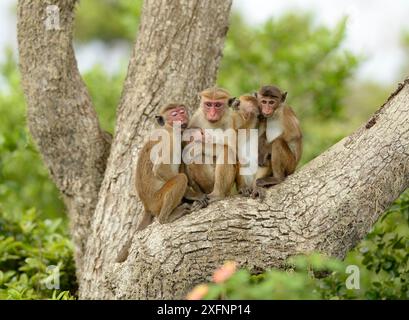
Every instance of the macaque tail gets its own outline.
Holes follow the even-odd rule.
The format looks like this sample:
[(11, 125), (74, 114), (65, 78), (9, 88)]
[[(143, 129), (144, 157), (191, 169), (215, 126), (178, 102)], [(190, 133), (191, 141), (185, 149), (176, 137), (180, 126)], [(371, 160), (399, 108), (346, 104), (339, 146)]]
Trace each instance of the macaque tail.
[(153, 219), (153, 217), (149, 212), (145, 211), (143, 215), (140, 220), (139, 219), (138, 225), (136, 230), (139, 231), (144, 229), (152, 223)]

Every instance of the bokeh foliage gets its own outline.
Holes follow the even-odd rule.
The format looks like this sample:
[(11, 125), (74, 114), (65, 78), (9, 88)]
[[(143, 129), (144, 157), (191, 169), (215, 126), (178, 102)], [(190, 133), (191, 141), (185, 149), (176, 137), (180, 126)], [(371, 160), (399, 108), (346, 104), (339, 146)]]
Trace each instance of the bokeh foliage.
[(2, 116), (0, 127), (0, 212), (5, 212), (17, 217), (23, 212), (34, 207), (40, 212), (42, 217), (60, 217), (64, 210), (57, 191), (49, 179), (47, 171), (42, 163), (40, 156), (32, 142), (25, 123), (25, 103), (23, 94), (20, 84), (20, 78), (16, 63), (9, 48), (6, 52), (6, 60), (0, 67), (0, 83), (4, 83), (0, 86), (0, 112)]
[(93, 40), (101, 40), (108, 44), (113, 45), (117, 40), (133, 41), (135, 37), (135, 31), (138, 25), (142, 6), (142, 0), (87, 0), (81, 2), (76, 14), (74, 34), (75, 40), (81, 43), (86, 43)]
[[(302, 163), (306, 163), (358, 127), (381, 105), (393, 88), (370, 82), (353, 82), (352, 77), (361, 59), (342, 48), (347, 20), (343, 20), (332, 30), (317, 24), (312, 14), (297, 13), (284, 15), (257, 26), (248, 25), (238, 14), (233, 14), (218, 80), (219, 85), (226, 87), (235, 95), (251, 92), (264, 83), (275, 83), (289, 92), (289, 101), (300, 117), (303, 129), (305, 145)], [(25, 104), (16, 62), (9, 50), (6, 61), (0, 68), (0, 112), (2, 116), (0, 127), (0, 299), (36, 299), (43, 298), (68, 299), (75, 296), (76, 285), (72, 259), (72, 247), (69, 240), (67, 223), (63, 205), (31, 139), (25, 121)], [(407, 191), (380, 220), (367, 237), (342, 262), (317, 255), (297, 258), (290, 263), (288, 271), (272, 270), (257, 276), (252, 276), (245, 270), (240, 271), (224, 284), (211, 284), (208, 298), (305, 299), (408, 299), (409, 195)], [(78, 46), (84, 46), (91, 42), (99, 41), (113, 47), (117, 41), (132, 43), (139, 18), (142, 0), (88, 0), (81, 1), (77, 13), (75, 36)], [(110, 74), (102, 66), (95, 65), (83, 75), (104, 129), (113, 132), (116, 111), (126, 71), (124, 61), (122, 69)], [(351, 264), (359, 266), (361, 273), (361, 290), (353, 291), (345, 289), (345, 267)], [(62, 276), (60, 290), (51, 291), (44, 288), (43, 280), (49, 276), (45, 268), (50, 265), (58, 265)]]
[(342, 98), (346, 95), (347, 89), (346, 80), (350, 78), (358, 64), (358, 58), (347, 50), (339, 49), (345, 37), (347, 19), (340, 21), (335, 29), (331, 30), (323, 26), (315, 25), (312, 14), (294, 14), (290, 13), (275, 19), (271, 19), (258, 27), (248, 26), (238, 14), (232, 15), (230, 31), (227, 39), (218, 80), (221, 85), (227, 87), (236, 95), (251, 92), (265, 84), (273, 83), (289, 92), (289, 103), (296, 106), (300, 116), (311, 115), (322, 118), (327, 118), (339, 115), (342, 110)]

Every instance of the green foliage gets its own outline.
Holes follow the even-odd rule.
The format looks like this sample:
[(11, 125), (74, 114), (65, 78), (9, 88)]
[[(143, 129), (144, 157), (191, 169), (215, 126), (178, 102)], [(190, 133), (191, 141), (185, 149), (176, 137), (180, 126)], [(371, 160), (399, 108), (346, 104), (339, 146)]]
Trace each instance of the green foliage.
[(317, 254), (313, 254), (309, 256), (302, 256), (291, 258), (288, 262), (289, 269), (284, 271), (273, 269), (256, 276), (252, 275), (246, 270), (240, 270), (225, 282), (220, 284), (210, 284), (208, 293), (204, 299), (238, 299), (293, 300), (308, 299), (315, 300), (321, 298), (320, 286), (322, 282), (313, 276), (313, 271), (318, 272), (342, 272), (343, 268), (343, 263), (337, 260), (324, 257)]
[(114, 74), (109, 74), (99, 65), (95, 65), (92, 69), (84, 73), (83, 77), (89, 91), (100, 120), (101, 128), (113, 134), (115, 122), (116, 108), (119, 102), (121, 92), (125, 75), (125, 67), (123, 66), (120, 71)]
[[(289, 92), (289, 103), (294, 106), (299, 116), (311, 115), (322, 118), (328, 118), (341, 115), (343, 106), (343, 100), (348, 90), (347, 81), (356, 69), (360, 59), (347, 50), (340, 48), (345, 36), (347, 19), (341, 20), (334, 30), (321, 26), (317, 26), (312, 14), (288, 14), (275, 19), (271, 19), (262, 25), (257, 27), (246, 24), (238, 14), (233, 14), (218, 78), (219, 85), (228, 88), (235, 95), (252, 92), (264, 84), (274, 83)], [(88, 0), (80, 3), (76, 20), (75, 37), (78, 42), (101, 40), (107, 43), (120, 40), (131, 42), (137, 29), (142, 1), (121, 0), (115, 2), (108, 0)], [(109, 21), (100, 18), (110, 16)]]
[[(67, 227), (61, 218), (55, 219), (41, 219), (34, 209), (25, 212), (18, 218), (6, 214), (0, 210), (0, 299), (44, 299), (48, 298), (61, 300), (72, 299), (76, 290), (75, 269), (72, 253), (72, 245), (66, 233)], [(46, 281), (54, 279), (50, 266), (57, 267), (59, 272), (60, 290), (51, 290), (46, 288)], [(52, 280), (49, 284), (56, 284)]]
[(5, 63), (0, 66), (0, 112), (2, 116), (0, 128), (0, 210), (18, 216), (24, 211), (34, 207), (46, 217), (55, 217), (62, 216), (64, 209), (57, 190), (51, 181), (38, 153), (31, 139), (26, 126), (24, 96), (21, 89), (18, 69), (11, 50), (7, 50)]
[(302, 15), (288, 14), (276, 19), (271, 19), (259, 27), (248, 26), (239, 15), (233, 15), (227, 39), (218, 82), (223, 86), (230, 89), (236, 96), (248, 92), (253, 92), (262, 85), (274, 83), (289, 92), (289, 102), (301, 116), (308, 115), (324, 118), (332, 117), (340, 114), (342, 110), (342, 98), (346, 95), (347, 85), (346, 81), (351, 77), (358, 64), (358, 58), (346, 50), (341, 50), (340, 47), (345, 36), (346, 19), (342, 20), (333, 31), (323, 26), (316, 26), (311, 15)]
[[(387, 211), (366, 238), (355, 249), (350, 252), (344, 261), (326, 257), (316, 253), (311, 255), (289, 258), (287, 271), (275, 270), (269, 270), (262, 274), (253, 276), (246, 270), (240, 270), (234, 274), (227, 281), (218, 284), (212, 283), (208, 285), (208, 292), (204, 299), (291, 299), (409, 299), (409, 189), (395, 203), (391, 209)], [(348, 288), (346, 284), (348, 279), (354, 273), (348, 272), (348, 266), (356, 266), (359, 271), (359, 277), (357, 281), (359, 288)]]
[(139, 21), (140, 14), (142, 6), (142, 0), (87, 0), (85, 1), (80, 1), (76, 15), (74, 34), (75, 39), (80, 42), (86, 42), (94, 40), (101, 40), (107, 43), (111, 43), (117, 40), (121, 40), (134, 41), (135, 35)]
[(346, 263), (356, 263), (354, 264), (365, 266), (367, 272), (365, 281), (370, 284), (367, 291), (363, 292), (364, 297), (370, 299), (409, 299), (409, 190), (407, 190), (382, 217), (365, 240), (347, 256)]
[(405, 52), (405, 56), (406, 58), (405, 63), (402, 69), (402, 75), (399, 75), (399, 80), (404, 79), (408, 77), (409, 63), (409, 30), (407, 30), (403, 33), (402, 38), (402, 45)]

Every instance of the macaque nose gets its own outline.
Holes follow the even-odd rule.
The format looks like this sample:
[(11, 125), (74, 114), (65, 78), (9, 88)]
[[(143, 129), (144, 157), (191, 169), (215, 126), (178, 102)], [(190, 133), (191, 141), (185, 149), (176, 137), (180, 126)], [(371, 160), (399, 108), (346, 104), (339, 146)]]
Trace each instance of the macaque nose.
[(217, 112), (215, 108), (211, 108), (209, 112), (209, 114), (213, 117), (217, 115)]
[(181, 115), (177, 117), (176, 120), (177, 121), (181, 121), (179, 122), (183, 123), (187, 122), (187, 117), (183, 115)]
[(273, 109), (268, 107), (263, 107), (262, 110), (263, 114), (268, 115), (272, 114), (273, 113)]

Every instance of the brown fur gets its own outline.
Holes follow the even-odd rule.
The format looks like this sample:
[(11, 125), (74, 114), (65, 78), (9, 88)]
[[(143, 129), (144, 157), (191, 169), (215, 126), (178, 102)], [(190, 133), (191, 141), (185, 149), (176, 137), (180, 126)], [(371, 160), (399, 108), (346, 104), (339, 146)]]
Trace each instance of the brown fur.
[[(147, 227), (152, 221), (153, 217), (157, 217), (160, 223), (166, 223), (171, 222), (183, 215), (187, 213), (192, 209), (188, 203), (182, 203), (182, 199), (185, 197), (190, 200), (197, 200), (192, 207), (197, 209), (206, 206), (207, 202), (204, 195), (193, 191), (188, 185), (188, 179), (185, 173), (181, 172), (180, 164), (156, 164), (152, 163), (150, 156), (152, 149), (159, 141), (148, 141), (140, 151), (136, 169), (136, 190), (145, 210), (145, 212), (138, 225), (137, 229), (141, 230)], [(172, 126), (165, 124), (164, 127), (168, 132), (171, 138), (170, 143), (171, 159), (173, 159), (173, 141)], [(161, 109), (160, 117), (166, 116), (166, 112), (181, 105), (173, 104)]]
[(222, 88), (214, 87), (210, 88), (209, 88), (202, 91), (199, 95), (201, 98), (205, 98), (213, 100), (228, 100), (230, 97), (230, 95), (228, 91)]
[(258, 101), (255, 97), (248, 95), (244, 95), (239, 98), (237, 104), (236, 102), (237, 111), (233, 113), (233, 117), (234, 127), (235, 130), (242, 129), (253, 129), (257, 128), (259, 120), (258, 117), (259, 116)]
[[(211, 201), (217, 200), (225, 197), (229, 195), (234, 184), (236, 169), (235, 164), (217, 164), (214, 156), (214, 164), (190, 164), (186, 166), (186, 170), (190, 183), (196, 190), (206, 193)], [(209, 88), (200, 93), (201, 99), (201, 103), (199, 108), (194, 114), (189, 124), (188, 128), (213, 129), (233, 129), (234, 124), (231, 110), (227, 106), (227, 102), (230, 96), (226, 90), (218, 88)], [(206, 118), (202, 107), (204, 102), (208, 100), (221, 100), (225, 103), (222, 118), (216, 122), (209, 122)], [(224, 157), (227, 162), (227, 154), (232, 151), (224, 144)], [(212, 149), (216, 149), (216, 144), (214, 144)]]
[[(264, 98), (276, 98), (277, 102), (276, 109), (270, 120), (264, 118), (260, 121), (259, 144), (259, 165), (266, 167), (270, 167), (272, 172), (272, 177), (265, 178), (257, 180), (257, 185), (262, 186), (273, 185), (279, 183), (284, 180), (287, 175), (293, 174), (300, 159), (302, 152), (302, 135), (299, 122), (292, 108), (284, 104), (286, 94), (282, 93), (277, 87), (271, 86), (265, 86), (258, 92), (259, 101)], [(267, 121), (274, 120), (281, 125), (282, 130), (280, 135), (270, 142), (267, 141)]]
[[(246, 95), (242, 95), (234, 104), (236, 109), (238, 110), (233, 113), (234, 125), (235, 130), (244, 129), (248, 131), (245, 135), (250, 136), (249, 130), (258, 128), (259, 122), (259, 115), (258, 100), (254, 96)], [(239, 173), (242, 166), (239, 161), (237, 168), (236, 177), (236, 183), (238, 192), (243, 195), (248, 196), (255, 196), (256, 194), (260, 196), (262, 192), (257, 192), (257, 188), (255, 184), (256, 178), (262, 178), (265, 176), (258, 169), (258, 172), (252, 176), (245, 176)], [(242, 146), (238, 145), (237, 147), (239, 151)]]

